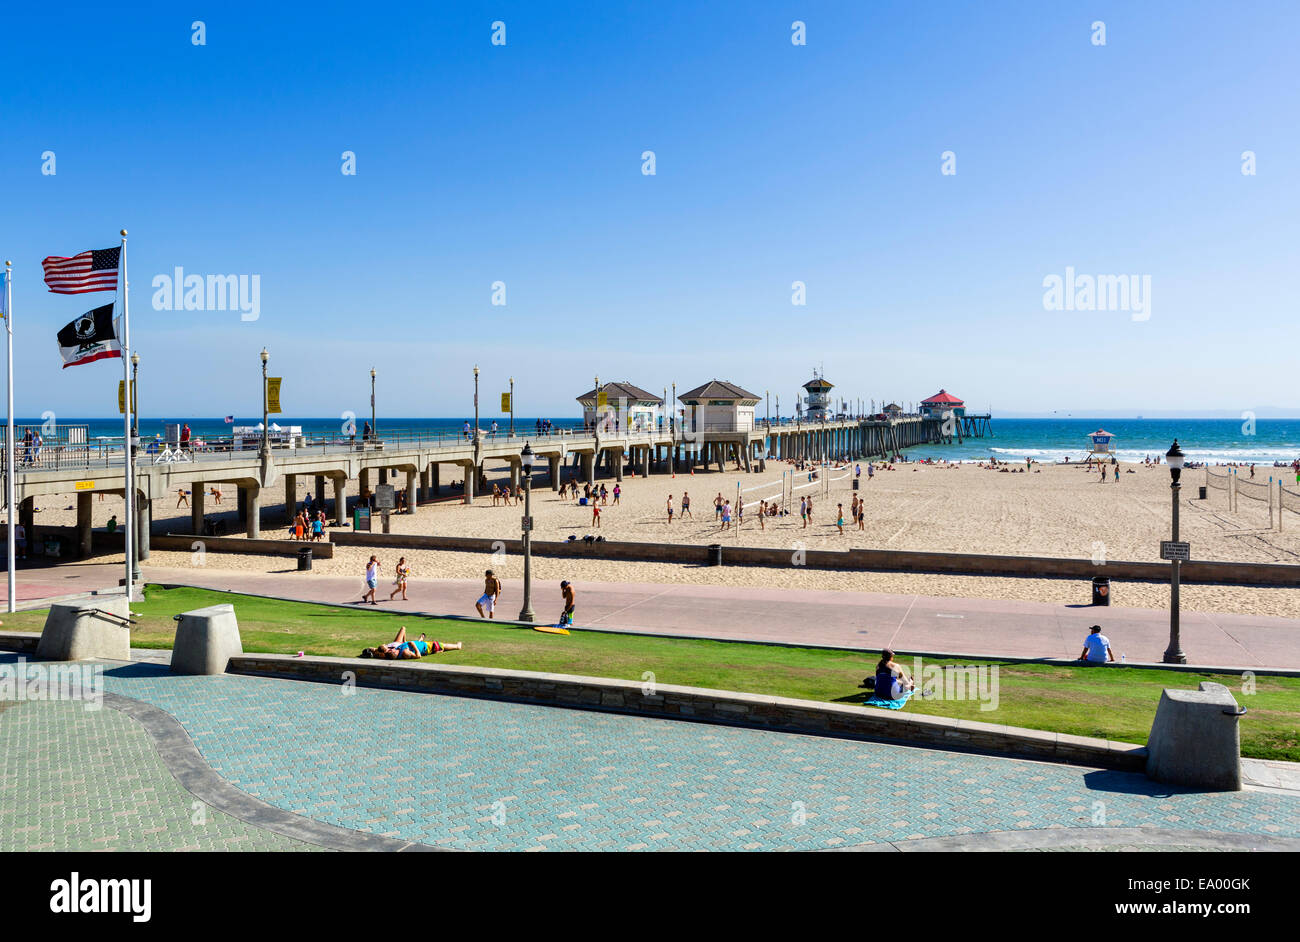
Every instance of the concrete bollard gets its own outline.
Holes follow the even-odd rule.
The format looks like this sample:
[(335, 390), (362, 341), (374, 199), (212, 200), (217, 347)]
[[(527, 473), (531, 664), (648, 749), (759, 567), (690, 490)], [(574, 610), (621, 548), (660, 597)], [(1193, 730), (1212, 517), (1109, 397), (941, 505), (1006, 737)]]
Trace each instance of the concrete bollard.
[(58, 603), (51, 605), (35, 654), (38, 659), (61, 661), (91, 659), (130, 660), (129, 604), (124, 595), (74, 603)]
[(179, 674), (206, 675), (225, 673), (231, 656), (243, 654), (242, 645), (233, 604), (220, 604), (176, 615), (178, 623), (170, 667), (171, 671)]
[(1228, 688), (1218, 683), (1201, 682), (1197, 691), (1169, 689), (1163, 691), (1148, 741), (1147, 776), (1162, 783), (1214, 791), (1242, 790), (1238, 717), (1243, 713)]

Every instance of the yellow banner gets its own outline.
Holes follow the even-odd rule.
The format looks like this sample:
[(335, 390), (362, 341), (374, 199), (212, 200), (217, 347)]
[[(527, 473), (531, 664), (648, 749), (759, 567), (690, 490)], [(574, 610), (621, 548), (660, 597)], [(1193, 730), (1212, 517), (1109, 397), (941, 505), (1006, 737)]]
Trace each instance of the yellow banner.
[(281, 413), (280, 394), (282, 377), (268, 377), (267, 383), (268, 385), (267, 391), (268, 413)]
[[(125, 401), (125, 380), (119, 380), (118, 398), (119, 410), (119, 414), (123, 414), (126, 412)], [(136, 398), (136, 390), (133, 380), (132, 385), (132, 403), (133, 409), (137, 405)]]
[(507, 413), (511, 411), (511, 393), (501, 393), (501, 410), (503, 413)]
[(95, 481), (80, 481), (75, 483), (74, 487), (76, 491), (94, 490)]
[(608, 397), (606, 392), (602, 390), (597, 392), (597, 409), (604, 409), (608, 404)]

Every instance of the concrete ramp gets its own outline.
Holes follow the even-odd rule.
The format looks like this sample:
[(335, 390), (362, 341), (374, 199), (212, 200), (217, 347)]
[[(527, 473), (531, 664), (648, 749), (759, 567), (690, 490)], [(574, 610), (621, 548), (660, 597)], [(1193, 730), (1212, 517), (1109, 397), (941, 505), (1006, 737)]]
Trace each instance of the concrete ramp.
[(129, 603), (125, 596), (66, 603), (57, 603), (51, 606), (36, 651), (37, 659), (62, 661), (91, 659), (130, 660)]
[(243, 654), (242, 643), (233, 604), (220, 604), (176, 615), (178, 623), (170, 666), (171, 671), (179, 674), (206, 675), (225, 673), (230, 657)]
[(1214, 791), (1242, 790), (1239, 730), (1239, 716), (1243, 714), (1229, 689), (1219, 683), (1201, 682), (1197, 691), (1170, 689), (1163, 690), (1148, 742), (1147, 775), (1155, 781), (1178, 786)]

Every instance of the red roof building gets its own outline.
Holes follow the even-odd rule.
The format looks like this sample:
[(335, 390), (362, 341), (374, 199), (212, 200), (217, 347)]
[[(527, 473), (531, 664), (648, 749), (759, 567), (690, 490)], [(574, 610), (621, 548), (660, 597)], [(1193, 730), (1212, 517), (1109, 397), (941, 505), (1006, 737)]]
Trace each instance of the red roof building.
[(964, 415), (964, 401), (952, 395), (941, 389), (937, 394), (922, 401), (921, 406), (921, 414), (926, 417), (933, 418), (943, 418), (950, 413), (959, 417)]

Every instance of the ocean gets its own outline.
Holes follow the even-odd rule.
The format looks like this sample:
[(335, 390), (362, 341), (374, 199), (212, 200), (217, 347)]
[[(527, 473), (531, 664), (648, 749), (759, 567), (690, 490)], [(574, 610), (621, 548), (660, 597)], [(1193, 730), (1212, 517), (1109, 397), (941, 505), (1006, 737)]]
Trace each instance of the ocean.
[[(1210, 463), (1251, 462), (1268, 465), (1279, 461), (1288, 463), (1300, 457), (1300, 419), (1258, 419), (1252, 424), (1236, 419), (1136, 419), (1132, 418), (1000, 419), (992, 419), (992, 436), (950, 445), (921, 445), (907, 450), (909, 457), (975, 461), (996, 457), (1000, 460), (1021, 461), (1027, 457), (1046, 462), (1082, 459), (1089, 446), (1087, 435), (1100, 428), (1110, 432), (1120, 460), (1141, 461), (1145, 456), (1165, 453), (1176, 437), (1189, 461)], [(409, 432), (442, 433), (456, 437), (470, 417), (424, 418), (378, 418), (379, 434)], [(147, 440), (163, 434), (165, 423), (189, 422), (196, 438), (229, 437), (232, 426), (219, 417), (178, 419), (140, 418), (141, 437)], [(283, 427), (298, 425), (309, 436), (343, 435), (343, 421), (335, 418), (276, 418), (272, 420)], [(87, 425), (91, 442), (100, 436), (121, 440), (122, 418), (59, 418), (59, 424)], [(536, 428), (536, 417), (515, 417), (516, 434), (525, 437)], [(495, 419), (502, 435), (509, 429), (509, 418), (483, 417), (479, 425), (488, 430)], [(574, 428), (582, 425), (579, 418), (551, 418), (555, 428)], [(256, 426), (262, 417), (236, 417), (233, 425)], [(40, 426), (43, 419), (16, 419), (16, 425)], [(358, 436), (367, 416), (356, 418)]]

